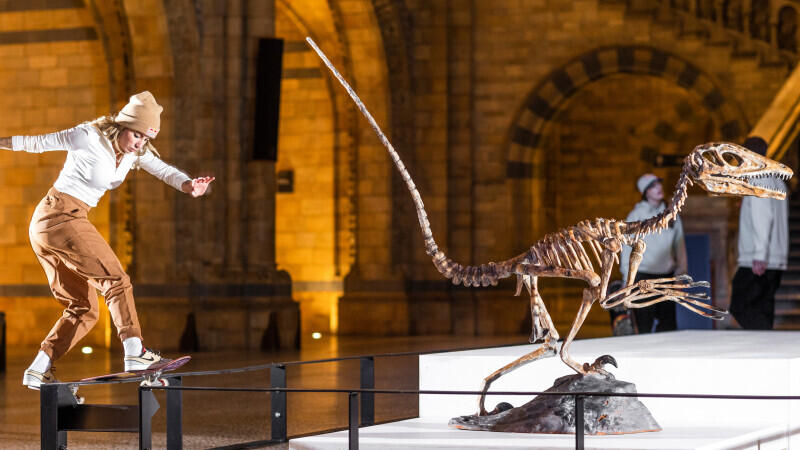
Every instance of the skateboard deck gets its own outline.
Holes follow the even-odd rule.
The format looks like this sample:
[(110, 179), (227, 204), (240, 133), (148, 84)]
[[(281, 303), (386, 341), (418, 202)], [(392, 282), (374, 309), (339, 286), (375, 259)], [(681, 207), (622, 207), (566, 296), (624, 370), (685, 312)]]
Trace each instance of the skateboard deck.
[(162, 373), (171, 371), (179, 368), (189, 362), (192, 356), (182, 356), (154, 367), (144, 370), (108, 374), (85, 378), (80, 380), (81, 382), (94, 381), (115, 381), (141, 377), (147, 379), (158, 379)]

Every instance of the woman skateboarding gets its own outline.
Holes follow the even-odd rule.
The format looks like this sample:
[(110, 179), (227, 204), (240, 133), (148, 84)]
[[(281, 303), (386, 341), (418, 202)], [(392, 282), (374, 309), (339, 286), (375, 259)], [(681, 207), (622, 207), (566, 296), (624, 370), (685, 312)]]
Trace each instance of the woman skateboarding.
[(145, 91), (130, 97), (129, 103), (116, 115), (102, 117), (59, 132), (35, 136), (17, 136), (0, 138), (0, 148), (35, 153), (59, 150), (67, 152), (65, 163), (56, 181), (34, 211), (29, 228), (31, 245), (46, 274), (53, 295), (66, 309), (45, 338), (35, 359), (24, 373), (23, 385), (38, 390), (41, 384), (55, 382), (52, 363), (73, 348), (95, 324), (98, 318), (98, 300), (96, 290), (101, 290), (124, 348), (124, 371), (145, 370), (165, 363), (158, 352), (144, 348), (133, 296), (133, 289), (129, 277), (111, 248), (87, 218), (89, 209), (95, 206), (106, 191), (116, 188), (123, 182), (132, 167), (141, 168), (178, 190), (196, 197), (203, 196), (214, 177), (189, 178), (186, 174), (162, 161), (151, 141), (159, 132), (161, 107), (150, 92)]

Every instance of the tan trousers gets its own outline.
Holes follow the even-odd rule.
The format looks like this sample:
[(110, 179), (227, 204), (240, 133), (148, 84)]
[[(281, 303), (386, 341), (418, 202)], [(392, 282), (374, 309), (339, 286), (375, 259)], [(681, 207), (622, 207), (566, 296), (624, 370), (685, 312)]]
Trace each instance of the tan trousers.
[(53, 295), (66, 308), (41, 345), (41, 349), (54, 361), (66, 353), (80, 341), (95, 324), (98, 318), (98, 300), (96, 290), (100, 290), (104, 297), (121, 340), (131, 337), (142, 337), (133, 298), (133, 289), (128, 276), (111, 248), (87, 218), (90, 207), (76, 198), (51, 188), (35, 209), (30, 225), (29, 234), (32, 247), (47, 276)]

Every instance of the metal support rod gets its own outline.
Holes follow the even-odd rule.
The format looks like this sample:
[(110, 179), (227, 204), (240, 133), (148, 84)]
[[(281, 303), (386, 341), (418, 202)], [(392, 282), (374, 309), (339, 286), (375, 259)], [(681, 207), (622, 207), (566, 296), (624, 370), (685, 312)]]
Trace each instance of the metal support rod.
[(159, 408), (159, 405), (153, 392), (149, 389), (144, 389), (140, 386), (138, 390), (139, 398), (139, 446), (140, 450), (148, 450), (152, 449), (152, 417)]
[[(287, 423), (286, 419), (287, 409), (287, 403), (286, 392), (274, 391), (270, 393), (271, 403), (271, 440), (279, 442), (287, 442)], [(274, 388), (287, 388), (286, 377), (286, 366), (280, 366), (274, 366), (270, 368), (270, 386)]]
[(351, 392), (349, 395), (349, 450), (358, 450), (359, 446), (359, 431), (358, 427), (359, 421), (359, 401), (357, 392)]
[(584, 450), (584, 396), (580, 395), (575, 395), (575, 420), (576, 450)]
[(41, 450), (58, 450), (67, 448), (67, 432), (58, 430), (58, 412), (59, 400), (58, 385), (42, 384), (40, 388), (40, 426)]
[[(360, 385), (361, 389), (374, 389), (375, 385), (375, 367), (374, 357), (365, 357), (360, 359)], [(375, 421), (375, 394), (371, 392), (361, 392), (361, 426), (367, 426), (374, 425)]]
[[(182, 450), (182, 390), (168, 390), (166, 394), (167, 407), (166, 411), (167, 415), (167, 450)], [(172, 377), (167, 378), (170, 386), (182, 386), (182, 377)]]

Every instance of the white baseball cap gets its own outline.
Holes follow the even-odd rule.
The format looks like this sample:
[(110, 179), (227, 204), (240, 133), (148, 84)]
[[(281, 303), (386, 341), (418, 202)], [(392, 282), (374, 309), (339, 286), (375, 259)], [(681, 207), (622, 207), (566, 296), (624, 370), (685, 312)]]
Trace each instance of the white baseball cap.
[(656, 182), (660, 182), (663, 180), (654, 174), (649, 173), (641, 176), (637, 181), (636, 185), (641, 194), (644, 195), (648, 188), (649, 188)]

